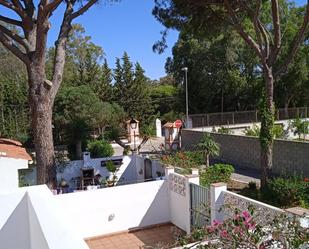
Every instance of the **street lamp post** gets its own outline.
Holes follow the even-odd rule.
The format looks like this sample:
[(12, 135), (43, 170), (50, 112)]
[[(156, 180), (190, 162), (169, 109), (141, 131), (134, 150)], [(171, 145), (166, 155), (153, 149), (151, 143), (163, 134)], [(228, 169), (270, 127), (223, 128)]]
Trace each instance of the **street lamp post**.
[(186, 102), (186, 127), (188, 127), (189, 120), (188, 101), (188, 88), (187, 75), (188, 69), (189, 68), (185, 67), (180, 70), (184, 71), (185, 75), (185, 86)]

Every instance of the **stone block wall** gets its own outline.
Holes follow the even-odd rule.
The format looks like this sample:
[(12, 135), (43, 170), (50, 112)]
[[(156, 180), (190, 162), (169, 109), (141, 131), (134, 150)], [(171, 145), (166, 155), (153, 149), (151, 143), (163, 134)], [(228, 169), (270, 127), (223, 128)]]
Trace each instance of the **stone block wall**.
[[(244, 136), (215, 133), (209, 133), (220, 146), (220, 154), (218, 158), (219, 160), (245, 168), (260, 169), (260, 147), (259, 138)], [(305, 177), (309, 176), (309, 143), (291, 141), (287, 140), (275, 140), (274, 144), (273, 163), (273, 173), (278, 174), (287, 173), (292, 174), (294, 173), (301, 174)], [(202, 137), (204, 132), (197, 130), (184, 129), (182, 132), (182, 148), (190, 150), (193, 149), (194, 145), (198, 143)]]

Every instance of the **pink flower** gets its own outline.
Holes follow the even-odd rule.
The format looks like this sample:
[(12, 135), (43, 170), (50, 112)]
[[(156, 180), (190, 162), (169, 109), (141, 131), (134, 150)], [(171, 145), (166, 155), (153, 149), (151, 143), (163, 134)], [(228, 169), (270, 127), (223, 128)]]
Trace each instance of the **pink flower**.
[(222, 224), (223, 223), (217, 220), (214, 220), (213, 223), (214, 228), (215, 227)]
[(244, 223), (247, 228), (247, 229), (251, 230), (255, 228), (255, 224), (253, 221), (252, 223), (245, 221)]
[(241, 227), (238, 226), (234, 228), (233, 233), (236, 234), (242, 235), (243, 233), (243, 231)]
[(228, 238), (229, 234), (228, 234), (227, 230), (222, 230), (220, 233), (220, 237), (224, 238)]
[(243, 210), (242, 215), (246, 220), (250, 218), (251, 218), (251, 216), (249, 212), (248, 211), (244, 211)]

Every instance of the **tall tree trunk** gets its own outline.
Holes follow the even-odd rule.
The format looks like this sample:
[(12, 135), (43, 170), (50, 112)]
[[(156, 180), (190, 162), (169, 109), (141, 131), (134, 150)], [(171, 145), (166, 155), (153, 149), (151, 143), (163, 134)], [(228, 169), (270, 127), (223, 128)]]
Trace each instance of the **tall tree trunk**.
[(79, 138), (76, 142), (75, 147), (75, 151), (77, 159), (81, 159), (82, 155), (82, 140), (80, 139)]
[(266, 94), (265, 99), (265, 103), (261, 104), (264, 106), (261, 109), (261, 121), (262, 119), (261, 126), (260, 138), (261, 152), (261, 162), (260, 160), (262, 177), (261, 178), (261, 186), (263, 187), (267, 185), (267, 182), (271, 176), (271, 174), (273, 163), (272, 153), (273, 149), (273, 137), (274, 115), (273, 90), (274, 84), (274, 80), (273, 76), (272, 69), (268, 67), (264, 67), (265, 89)]
[(29, 99), (31, 115), (31, 120), (36, 154), (37, 184), (46, 184), (50, 187), (56, 187), (56, 171), (54, 163), (54, 150), (52, 130), (52, 112), (53, 100), (50, 96), (50, 86), (45, 83), (44, 65), (39, 65), (31, 64), (28, 71), (29, 87), (30, 85), (29, 94)]

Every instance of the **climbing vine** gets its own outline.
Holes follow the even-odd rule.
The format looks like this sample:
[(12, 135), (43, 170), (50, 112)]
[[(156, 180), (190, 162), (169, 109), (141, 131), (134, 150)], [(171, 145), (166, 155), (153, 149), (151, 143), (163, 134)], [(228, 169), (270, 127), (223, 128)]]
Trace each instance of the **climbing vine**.
[(274, 136), (274, 114), (275, 110), (273, 106), (270, 110), (267, 106), (266, 97), (264, 92), (260, 104), (261, 125), (260, 136), (260, 140), (262, 148), (266, 149), (268, 145), (272, 144)]

